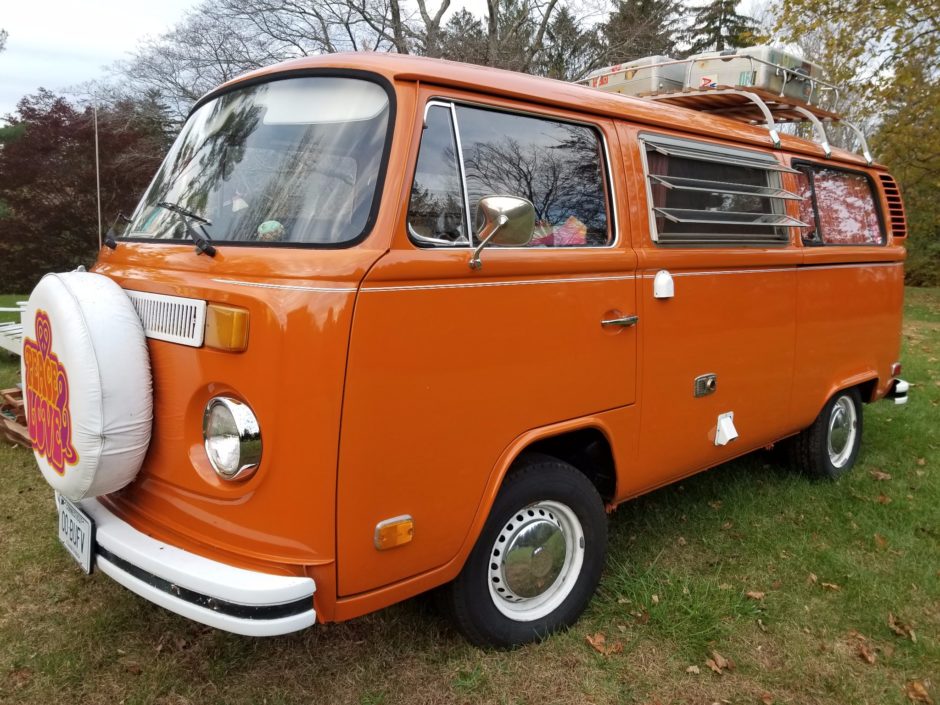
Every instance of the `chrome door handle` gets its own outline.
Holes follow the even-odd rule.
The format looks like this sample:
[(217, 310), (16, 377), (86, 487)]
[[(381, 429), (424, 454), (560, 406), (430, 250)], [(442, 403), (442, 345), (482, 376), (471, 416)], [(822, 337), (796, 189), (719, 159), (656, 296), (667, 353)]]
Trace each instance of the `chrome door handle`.
[(638, 315), (629, 315), (611, 319), (605, 319), (600, 322), (603, 327), (631, 327), (637, 324), (638, 320)]

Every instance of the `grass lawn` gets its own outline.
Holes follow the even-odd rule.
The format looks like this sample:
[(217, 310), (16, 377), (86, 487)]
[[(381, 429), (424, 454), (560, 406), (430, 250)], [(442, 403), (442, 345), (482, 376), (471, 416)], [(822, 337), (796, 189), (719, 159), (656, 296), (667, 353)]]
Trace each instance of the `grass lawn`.
[[(322, 625), (288, 637), (254, 640), (203, 628), (145, 602), (102, 575), (86, 578), (57, 543), (51, 493), (26, 450), (0, 445), (0, 702), (47, 703), (373, 703), (689, 703), (910, 704), (918, 684), (940, 701), (940, 289), (907, 291), (904, 375), (914, 385), (906, 408), (883, 402), (865, 409), (865, 441), (855, 473), (835, 483), (813, 482), (775, 467), (769, 454), (755, 454), (625, 504), (611, 518), (611, 551), (600, 590), (585, 616), (570, 632), (512, 652), (483, 651), (467, 645), (422, 597), (346, 624)], [(585, 640), (600, 631), (615, 648), (609, 656), (596, 652)], [(0, 352), (0, 383), (7, 384), (15, 377), (15, 362)], [(716, 674), (705, 661), (721, 664), (723, 658), (735, 664)]]

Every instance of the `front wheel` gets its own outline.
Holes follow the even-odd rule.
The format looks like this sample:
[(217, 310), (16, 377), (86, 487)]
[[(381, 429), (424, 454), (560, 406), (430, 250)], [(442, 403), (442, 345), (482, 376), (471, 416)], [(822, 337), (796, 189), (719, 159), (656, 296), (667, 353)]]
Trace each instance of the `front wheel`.
[(853, 467), (859, 452), (863, 428), (862, 403), (859, 391), (853, 388), (838, 392), (830, 398), (812, 425), (795, 438), (791, 448), (792, 463), (798, 468), (815, 477), (835, 479), (847, 472)]
[(509, 647), (533, 641), (574, 623), (586, 607), (598, 584), (606, 553), (607, 523), (603, 502), (593, 484), (573, 466), (549, 456), (531, 454), (521, 459), (517, 467), (506, 478), (479, 538), (460, 574), (445, 590), (445, 602), (461, 632), (474, 644)]

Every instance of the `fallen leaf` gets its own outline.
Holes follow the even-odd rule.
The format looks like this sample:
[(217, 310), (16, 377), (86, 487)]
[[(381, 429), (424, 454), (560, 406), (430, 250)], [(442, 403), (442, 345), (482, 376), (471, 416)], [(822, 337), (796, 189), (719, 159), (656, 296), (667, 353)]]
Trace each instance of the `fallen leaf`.
[(134, 675), (140, 675), (142, 671), (140, 664), (135, 661), (126, 661), (124, 665), (126, 671)]
[(916, 643), (916, 635), (913, 629), (913, 626), (903, 621), (898, 617), (896, 617), (893, 613), (889, 612), (888, 617), (888, 626), (896, 635), (911, 639), (911, 641)]
[(808, 575), (807, 582), (809, 583), (816, 584), (818, 580), (818, 578), (815, 573), (811, 573)]
[(593, 635), (587, 635), (586, 638), (587, 642), (598, 652), (604, 654), (606, 651), (606, 636), (602, 633), (598, 632)]
[(748, 598), (759, 601), (763, 600), (765, 596), (765, 593), (760, 591), (749, 591), (745, 593)]
[(721, 529), (727, 530), (733, 527), (733, 523), (730, 521), (725, 521), (722, 525)]
[(715, 510), (719, 510), (722, 506), (722, 502), (720, 500), (716, 500), (708, 503), (708, 504), (711, 508)]
[(887, 505), (887, 504), (891, 503), (892, 499), (888, 496), (881, 492), (876, 499), (877, 502), (883, 505)]
[(631, 600), (627, 598), (621, 597), (622, 598), (618, 598), (618, 603), (621, 604), (627, 604), (631, 603)]
[(709, 667), (714, 672), (720, 675), (726, 670), (730, 671), (735, 669), (735, 664), (731, 659), (727, 659), (718, 652), (713, 650), (710, 658), (705, 660), (705, 665)]
[(697, 675), (700, 674), (700, 668), (696, 665), (690, 665), (686, 670), (687, 673), (693, 674)]
[(824, 589), (835, 591), (840, 591), (841, 589), (839, 585), (832, 583), (826, 582), (822, 582), (821, 585)]
[(653, 605), (658, 605), (660, 601), (658, 595), (654, 594), (650, 597)]
[(881, 548), (886, 547), (888, 542), (884, 537), (877, 533), (874, 533), (874, 540), (877, 546)]
[(766, 626), (762, 621), (762, 619), (758, 619), (757, 622), (758, 627), (759, 627), (762, 632), (766, 632), (767, 631), (767, 627)]
[(769, 693), (765, 692), (760, 695), (760, 700), (763, 705), (773, 705), (774, 701), (773, 696)]
[(912, 681), (907, 683), (904, 689), (905, 695), (913, 702), (924, 703), (928, 705), (932, 705), (933, 701), (930, 696), (924, 684), (920, 681)]
[(878, 469), (871, 469), (870, 474), (875, 480), (880, 481), (884, 481), (891, 480), (892, 476), (888, 473), (886, 473)]
[(924, 458), (918, 458), (915, 463), (919, 466), (925, 466), (926, 464), (926, 459)]
[(587, 642), (599, 653), (606, 656), (623, 652), (623, 644), (619, 641), (608, 645), (606, 641), (606, 636), (600, 632), (586, 636)]
[(687, 540), (683, 537), (679, 536), (677, 540), (677, 544), (680, 546), (686, 546), (687, 544)]
[(28, 667), (13, 668), (7, 675), (7, 681), (15, 689), (20, 689), (28, 685), (32, 679), (33, 675), (32, 669)]
[(863, 641), (859, 641), (857, 645), (856, 652), (861, 659), (870, 665), (874, 665), (876, 661), (876, 655), (867, 642)]
[(649, 622), (650, 616), (648, 612), (644, 610), (644, 611), (636, 613), (636, 619), (639, 624), (644, 625)]
[(726, 583), (721, 583), (723, 584), (719, 584), (718, 588), (721, 590), (729, 590), (733, 587), (730, 584)]

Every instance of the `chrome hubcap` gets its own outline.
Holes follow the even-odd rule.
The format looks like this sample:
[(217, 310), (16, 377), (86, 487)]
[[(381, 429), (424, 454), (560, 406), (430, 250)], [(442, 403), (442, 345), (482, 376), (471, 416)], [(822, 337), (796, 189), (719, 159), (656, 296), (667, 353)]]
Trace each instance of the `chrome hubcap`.
[(577, 580), (583, 560), (584, 544), (583, 529), (575, 513), (563, 503), (545, 501), (524, 508), (511, 517), (500, 532), (491, 550), (488, 575), (490, 594), (497, 609), (505, 615), (520, 621), (539, 619), (552, 611), (567, 597)]
[(834, 467), (841, 468), (847, 463), (855, 444), (858, 420), (855, 406), (850, 398), (842, 395), (833, 406), (828, 425), (828, 450), (830, 461)]

